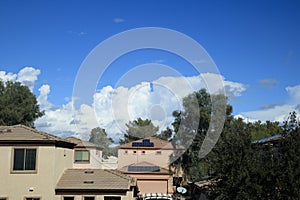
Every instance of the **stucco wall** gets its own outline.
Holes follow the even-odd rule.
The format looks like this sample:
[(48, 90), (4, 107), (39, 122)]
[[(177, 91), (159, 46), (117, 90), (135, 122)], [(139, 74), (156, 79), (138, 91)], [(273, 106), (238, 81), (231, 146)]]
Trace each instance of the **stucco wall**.
[[(16, 173), (12, 172), (12, 163), (13, 147), (9, 146), (0, 146), (0, 156), (1, 160), (0, 165), (0, 195), (7, 197), (10, 199), (24, 199), (24, 197), (40, 197), (43, 199), (55, 199), (55, 187), (61, 175), (66, 168), (71, 168), (73, 159), (73, 150), (71, 149), (56, 148), (53, 146), (30, 146), (30, 148), (37, 148), (36, 169), (36, 173), (29, 174), (27, 173)], [(33, 192), (28, 190), (33, 189)]]
[[(165, 150), (136, 149), (119, 149), (118, 152), (118, 169), (131, 164), (142, 162), (148, 162), (153, 164), (164, 168), (168, 168), (170, 155), (173, 153), (173, 150)], [(136, 151), (136, 153), (133, 152)], [(161, 152), (160, 154), (158, 153)]]

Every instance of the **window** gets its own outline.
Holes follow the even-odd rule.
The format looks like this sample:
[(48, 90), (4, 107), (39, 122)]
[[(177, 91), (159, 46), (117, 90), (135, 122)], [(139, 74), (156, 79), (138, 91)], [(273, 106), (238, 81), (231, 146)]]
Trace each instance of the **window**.
[(128, 151), (126, 150), (125, 149), (124, 154), (128, 154)]
[(40, 198), (34, 198), (30, 197), (32, 198), (24, 198), (27, 200), (40, 200)]
[(104, 200), (121, 200), (121, 197), (119, 196), (106, 196), (105, 195)]
[(74, 197), (63, 197), (63, 200), (74, 200)]
[(146, 152), (144, 151), (142, 151), (143, 156)]
[(36, 149), (30, 148), (15, 148), (14, 151), (13, 170), (16, 171), (32, 171), (36, 170)]
[(75, 162), (89, 162), (90, 158), (89, 151), (87, 150), (76, 150), (75, 153)]
[(158, 155), (161, 155), (163, 153), (160, 151), (156, 151), (157, 156)]
[(133, 154), (136, 154), (137, 152), (138, 151), (133, 151)]
[(95, 197), (84, 197), (84, 200), (95, 200)]

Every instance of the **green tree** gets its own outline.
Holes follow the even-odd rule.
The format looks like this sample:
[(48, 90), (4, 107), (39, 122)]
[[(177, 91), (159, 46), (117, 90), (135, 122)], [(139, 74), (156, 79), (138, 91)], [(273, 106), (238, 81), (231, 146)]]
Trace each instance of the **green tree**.
[(211, 171), (211, 175), (215, 183), (212, 188), (213, 194), (213, 199), (260, 199), (260, 196), (262, 188), (257, 184), (257, 178), (263, 178), (254, 173), (255, 160), (253, 158), (253, 153), (251, 137), (249, 130), (249, 126), (240, 119), (232, 119), (226, 123), (220, 138), (217, 144), (209, 156)]
[(278, 159), (276, 163), (278, 163), (277, 172), (278, 179), (277, 183), (281, 199), (299, 199), (300, 197), (300, 138), (300, 123), (297, 119), (296, 112), (292, 112), (284, 123), (283, 127), (284, 129), (283, 139), (280, 141), (277, 155)]
[(44, 115), (44, 112), (40, 110), (37, 100), (34, 94), (30, 91), (28, 87), (20, 84), (22, 83), (9, 81), (5, 82), (0, 81), (0, 125), (13, 125), (22, 124), (34, 128), (34, 121), (38, 118)]
[(91, 142), (98, 145), (103, 148), (102, 152), (103, 157), (106, 158), (111, 155), (114, 155), (114, 157), (116, 153), (114, 148), (111, 148), (110, 145), (114, 142), (112, 138), (108, 137), (106, 132), (105, 129), (98, 127), (91, 130), (91, 132), (89, 142)]
[(252, 138), (252, 141), (258, 140), (272, 136), (278, 134), (282, 134), (283, 132), (283, 130), (279, 123), (280, 122), (275, 122), (267, 121), (264, 123), (263, 123), (259, 120), (257, 121), (252, 123), (248, 123), (250, 130)]
[[(175, 135), (172, 140), (173, 144), (186, 146), (186, 144), (190, 144), (184, 153), (177, 159), (178, 155), (171, 157), (172, 164), (169, 166), (177, 171), (182, 170), (184, 174), (184, 181), (194, 180), (208, 174), (209, 168), (206, 158), (202, 158), (199, 153), (201, 152), (201, 147), (209, 129), (210, 123), (213, 116), (215, 123), (212, 124), (217, 128), (222, 128), (224, 120), (223, 117), (228, 118), (232, 110), (231, 106), (227, 104), (226, 96), (221, 95), (210, 95), (204, 88), (183, 98), (183, 103), (184, 109), (181, 111), (173, 111), (174, 120), (173, 124)], [(223, 109), (226, 113), (221, 113)], [(213, 110), (212, 105), (216, 106)], [(220, 115), (220, 119), (216, 118)]]
[(135, 120), (131, 121), (130, 120), (128, 124), (126, 124), (127, 129), (125, 134), (124, 135), (124, 139), (120, 139), (118, 143), (123, 144), (131, 142), (139, 139), (144, 138), (155, 136), (159, 129), (159, 127), (158, 126), (154, 126), (151, 120), (147, 119), (143, 120), (142, 118), (138, 118)]
[(168, 126), (165, 130), (161, 131), (161, 133), (156, 136), (158, 138), (162, 140), (166, 140), (167, 141), (171, 139), (169, 138), (171, 138), (173, 133), (172, 128), (171, 130)]

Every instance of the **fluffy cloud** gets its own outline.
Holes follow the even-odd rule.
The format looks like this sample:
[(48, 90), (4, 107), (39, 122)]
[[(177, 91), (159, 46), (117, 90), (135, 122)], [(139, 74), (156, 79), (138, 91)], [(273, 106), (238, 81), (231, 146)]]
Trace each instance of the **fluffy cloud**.
[(264, 121), (270, 120), (268, 121), (275, 121), (282, 122), (286, 120), (290, 112), (296, 111), (296, 112), (300, 113), (300, 104), (299, 106), (300, 98), (300, 85), (295, 85), (297, 86), (290, 86), (286, 87), (287, 94), (290, 96), (289, 100), (286, 104), (282, 105), (273, 105), (268, 108), (264, 107), (263, 109), (254, 111), (247, 112), (243, 112), (236, 116), (236, 117), (240, 117), (250, 121), (255, 121), (259, 120)]
[(17, 77), (17, 75), (12, 73), (7, 73), (4, 71), (0, 71), (0, 80), (5, 82), (8, 81), (15, 81)]
[[(227, 92), (231, 95), (240, 95), (246, 88), (243, 84), (227, 81), (222, 76), (215, 74), (202, 74), (201, 76), (187, 77), (161, 77), (151, 83), (147, 82), (142, 82), (134, 86), (129, 88), (122, 86), (115, 88), (108, 86), (102, 88), (95, 93), (93, 99), (93, 105), (82, 104), (76, 111), (72, 105), (72, 101), (55, 109), (51, 108), (50, 104), (47, 99), (50, 92), (50, 87), (45, 85), (40, 88), (40, 94), (38, 98), (40, 103), (46, 110), (46, 115), (36, 121), (36, 126), (41, 129), (47, 132), (54, 133), (61, 136), (70, 134), (87, 139), (92, 128), (99, 126), (106, 129), (107, 133), (111, 137), (117, 142), (122, 135), (126, 130), (126, 123), (139, 117), (151, 119), (155, 125), (159, 126), (161, 130), (170, 125), (173, 121), (172, 112), (175, 110), (182, 110), (182, 98), (191, 93), (202, 88), (210, 89), (210, 93), (218, 93), (224, 87)], [(215, 84), (218, 80), (221, 84)]]
[(0, 71), (0, 80), (5, 81), (17, 81), (26, 86), (28, 86), (31, 91), (33, 91), (34, 86), (35, 82), (38, 78), (39, 73), (40, 75), (40, 70), (32, 67), (25, 67), (19, 71), (18, 74), (10, 73), (12, 72), (7, 73), (4, 71)]
[(50, 86), (47, 84), (43, 85), (39, 88), (40, 95), (39, 93), (39, 96), (37, 98), (41, 110), (50, 110), (52, 106), (53, 105), (49, 102), (48, 101), (48, 96), (50, 92)]
[(294, 103), (299, 103), (300, 101), (300, 85), (295, 85), (297, 86), (292, 86), (286, 87), (286, 91), (287, 91), (291, 99), (291, 102)]
[(39, 74), (40, 74), (40, 70), (32, 67), (26, 67), (22, 69), (18, 72), (17, 81), (21, 82), (24, 85), (28, 86), (31, 91), (33, 90), (35, 81), (36, 81)]

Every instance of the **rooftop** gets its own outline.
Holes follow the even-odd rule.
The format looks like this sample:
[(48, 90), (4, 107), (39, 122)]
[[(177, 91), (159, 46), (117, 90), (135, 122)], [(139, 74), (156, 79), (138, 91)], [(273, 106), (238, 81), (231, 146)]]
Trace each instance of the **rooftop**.
[(118, 148), (121, 149), (167, 149), (174, 149), (174, 148), (171, 142), (170, 142), (153, 137), (151, 137), (149, 138), (141, 139), (139, 140), (124, 144), (119, 146)]
[(120, 191), (125, 191), (129, 190), (136, 185), (136, 180), (129, 176), (122, 174), (116, 170), (94, 169), (67, 169), (63, 174), (58, 183), (56, 187), (56, 191), (78, 190), (107, 191), (113, 191), (111, 190)]
[(100, 146), (90, 142), (82, 140), (78, 138), (72, 136), (70, 137), (65, 138), (66, 140), (76, 144), (76, 147), (81, 148), (81, 147), (86, 148), (92, 148), (103, 149)]
[(16, 125), (12, 126), (0, 126), (0, 144), (4, 144), (8, 145), (15, 144), (44, 144), (60, 146), (66, 147), (73, 148), (75, 144), (62, 138), (43, 132), (23, 125)]

